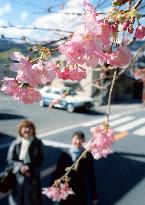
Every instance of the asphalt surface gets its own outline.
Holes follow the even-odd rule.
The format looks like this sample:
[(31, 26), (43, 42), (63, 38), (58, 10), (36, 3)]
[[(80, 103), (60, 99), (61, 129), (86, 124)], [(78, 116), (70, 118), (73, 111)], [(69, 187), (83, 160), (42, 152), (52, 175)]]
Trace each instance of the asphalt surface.
[[(99, 205), (145, 205), (145, 199), (144, 195), (145, 191), (145, 118), (144, 114), (145, 108), (139, 104), (125, 105), (112, 105), (112, 113), (110, 121), (116, 132), (128, 130), (128, 135), (125, 137), (115, 142), (113, 146), (114, 154), (108, 156), (108, 158), (95, 161), (96, 177), (96, 182), (99, 194)], [(72, 133), (77, 130), (84, 130), (87, 140), (90, 136), (90, 127), (98, 125), (103, 121), (105, 112), (105, 106), (97, 107), (94, 111), (69, 113), (63, 110), (53, 109), (49, 112), (47, 108), (40, 108), (37, 104), (28, 106), (18, 102), (14, 102), (7, 96), (0, 95), (0, 165), (0, 171), (2, 171), (6, 165), (6, 157), (9, 144), (17, 135), (17, 128), (20, 121), (26, 118), (34, 121), (37, 127), (38, 135), (43, 141), (45, 144), (45, 155), (46, 161), (42, 168), (43, 171), (42, 176), (43, 187), (49, 185), (50, 175), (60, 155), (61, 150), (70, 146), (71, 138)], [(0, 194), (0, 205), (8, 205), (7, 197), (2, 197)], [(44, 196), (45, 204), (52, 204)]]

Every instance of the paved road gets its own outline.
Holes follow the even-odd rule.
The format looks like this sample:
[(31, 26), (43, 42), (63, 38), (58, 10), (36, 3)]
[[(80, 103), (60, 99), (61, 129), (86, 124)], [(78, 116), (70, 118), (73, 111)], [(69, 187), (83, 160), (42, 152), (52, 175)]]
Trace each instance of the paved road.
[[(126, 137), (117, 141), (113, 146), (114, 154), (110, 155), (107, 159), (103, 159), (95, 161), (96, 171), (96, 178), (100, 199), (100, 205), (144, 205), (145, 203), (144, 195), (145, 191), (145, 118), (144, 113), (145, 109), (137, 106), (125, 106), (123, 109), (121, 105), (119, 110), (116, 106), (111, 117), (111, 126), (118, 132), (128, 130), (129, 132)], [(0, 138), (0, 162), (1, 164), (0, 169), (1, 171), (6, 164), (5, 160), (8, 147), (8, 141), (13, 139), (12, 137), (16, 132), (17, 123), (21, 120), (26, 117), (33, 120), (37, 124), (39, 136), (45, 144), (45, 154), (48, 159), (45, 163), (42, 170), (43, 185), (49, 184), (49, 176), (46, 175), (53, 170), (61, 151), (61, 150), (56, 147), (66, 148), (70, 146), (71, 135), (75, 130), (80, 129), (84, 131), (89, 139), (90, 133), (89, 131), (90, 127), (98, 125), (103, 121), (104, 115), (103, 116), (104, 108), (100, 108), (100, 113), (95, 112), (85, 113), (73, 113), (71, 114), (64, 111), (55, 109), (50, 112), (48, 112), (47, 108), (41, 108), (36, 105), (24, 107), (19, 103), (12, 103), (6, 96), (2, 97), (4, 103), (0, 104), (0, 112), (2, 113), (0, 123), (0, 128), (5, 136)], [(0, 205), (7, 205), (6, 198), (0, 200)], [(50, 203), (48, 200), (46, 204)], [(131, 107), (131, 110), (127, 109)]]

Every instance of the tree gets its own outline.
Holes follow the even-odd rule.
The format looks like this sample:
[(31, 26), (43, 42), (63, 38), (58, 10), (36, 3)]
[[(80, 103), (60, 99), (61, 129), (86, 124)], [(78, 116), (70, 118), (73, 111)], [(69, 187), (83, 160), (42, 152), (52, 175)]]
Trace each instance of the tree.
[[(145, 27), (141, 25), (140, 21), (143, 16), (138, 13), (142, 0), (135, 1), (131, 0), (114, 0), (112, 5), (113, 9), (108, 13), (97, 13), (95, 7), (84, 1), (84, 7), (85, 13), (83, 16), (83, 21), (81, 25), (77, 27), (73, 34), (67, 38), (66, 42), (60, 45), (56, 48), (49, 49), (41, 46), (37, 46), (31, 49), (31, 56), (25, 56), (18, 52), (14, 52), (11, 56), (11, 60), (15, 61), (10, 66), (11, 70), (17, 73), (16, 79), (12, 78), (4, 78), (2, 88), (1, 90), (5, 93), (11, 95), (14, 99), (19, 100), (25, 103), (31, 103), (40, 101), (41, 97), (40, 93), (34, 88), (38, 85), (43, 85), (54, 80), (56, 78), (64, 80), (68, 79), (74, 81), (80, 81), (87, 77), (87, 72), (99, 65), (100, 72), (109, 71), (113, 72), (112, 80), (107, 83), (107, 88), (109, 88), (108, 105), (106, 119), (101, 125), (100, 127), (91, 128), (92, 138), (87, 143), (85, 147), (86, 149), (73, 165), (67, 168), (66, 172), (60, 179), (56, 180), (51, 188), (44, 189), (43, 193), (53, 199), (58, 201), (62, 199), (66, 199), (69, 194), (73, 194), (72, 190), (69, 186), (69, 174), (72, 170), (76, 170), (77, 165), (81, 158), (85, 157), (87, 152), (91, 152), (95, 159), (99, 159), (103, 157), (107, 157), (108, 154), (112, 153), (111, 146), (116, 139), (114, 132), (109, 125), (110, 107), (113, 88), (116, 81), (119, 77), (133, 62), (138, 54), (138, 53), (133, 57), (130, 50), (127, 46), (129, 44), (137, 39), (143, 39), (145, 36)], [(50, 55), (58, 50), (65, 56), (64, 60), (68, 62), (64, 68), (62, 65), (63, 60), (57, 64), (53, 64), (49, 62)], [(128, 35), (130, 39), (126, 42), (126, 35)], [(144, 45), (137, 51), (139, 52), (143, 49), (145, 45)]]

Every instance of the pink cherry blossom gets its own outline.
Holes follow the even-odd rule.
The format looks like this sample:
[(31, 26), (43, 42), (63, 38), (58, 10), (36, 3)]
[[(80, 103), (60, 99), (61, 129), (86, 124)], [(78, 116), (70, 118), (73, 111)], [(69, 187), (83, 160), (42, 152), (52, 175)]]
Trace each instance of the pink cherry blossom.
[(73, 65), (77, 63), (81, 65), (85, 64), (89, 66), (95, 67), (99, 63), (101, 64), (105, 62), (106, 60), (106, 55), (103, 51), (103, 44), (100, 39), (96, 39), (91, 33), (86, 33), (83, 35), (81, 34), (72, 38), (71, 41), (70, 41), (59, 47), (60, 52), (62, 52), (66, 57), (69, 63)]
[(12, 52), (14, 53), (10, 55), (10, 59), (13, 60), (21, 62), (22, 61), (27, 59), (27, 57), (26, 57), (22, 54), (19, 52)]
[(42, 77), (43, 71), (43, 65), (40, 63), (36, 64), (33, 64), (35, 65), (29, 64), (28, 65), (30, 66), (26, 67), (22, 67), (21, 70), (20, 69), (17, 73), (17, 78), (16, 76), (17, 81), (23, 83), (27, 83), (34, 87), (38, 85), (39, 84), (45, 84), (45, 82), (44, 82)]
[(70, 79), (70, 72), (69, 68), (66, 67), (61, 70), (57, 69), (56, 71), (57, 75), (57, 77), (61, 79), (66, 80)]
[(70, 78), (69, 76), (70, 80), (75, 81), (81, 81), (82, 79), (86, 79), (87, 76), (86, 71), (85, 69), (80, 67), (77, 67), (71, 70), (70, 71)]
[(145, 36), (145, 27), (141, 25), (140, 25), (136, 28), (135, 33), (135, 37), (138, 39), (143, 39)]
[(26, 58), (22, 58), (18, 60), (20, 61), (17, 63), (13, 63), (10, 65), (10, 69), (14, 72), (21, 72), (23, 70), (29, 70), (27, 71), (31, 70), (32, 65)]
[(57, 66), (56, 65), (48, 62), (43, 62), (43, 74), (42, 78), (43, 76), (43, 80), (46, 84), (47, 82), (51, 82), (56, 78), (56, 74)]
[(21, 89), (18, 96), (16, 96), (20, 98), (18, 99), (26, 104), (31, 104), (35, 102), (39, 102), (41, 100), (41, 96), (40, 92), (35, 90), (31, 88), (21, 88)]
[(6, 77), (2, 80), (3, 84), (1, 90), (3, 92), (6, 94), (13, 96), (16, 95), (14, 94), (19, 92), (19, 87), (16, 80), (13, 78), (8, 78)]
[(86, 2), (84, 2), (84, 9), (86, 13), (85, 14), (83, 17), (83, 21), (85, 26), (85, 29), (89, 31), (90, 32), (91, 32), (96, 35), (100, 35), (102, 31), (102, 29), (97, 20), (96, 21), (96, 16), (98, 16), (98, 14), (95, 9), (95, 7), (93, 7), (90, 3)]
[(34, 87), (40, 84), (43, 85), (47, 83), (47, 82), (51, 82), (56, 77), (56, 73), (55, 72), (56, 66), (48, 62), (40, 62), (32, 64), (29, 60), (20, 53), (15, 51), (13, 55), (11, 55), (11, 59), (16, 60), (19, 62), (17, 63), (12, 63), (10, 67), (11, 70), (18, 73), (17, 74), (16, 80), (21, 83), (27, 83)]
[(115, 139), (115, 136), (113, 130), (110, 128), (109, 127), (107, 131), (103, 128), (105, 127), (97, 127), (99, 128), (94, 127), (90, 129), (92, 130), (91, 131), (93, 136), (92, 137), (85, 146), (86, 150), (91, 152), (93, 156), (95, 159), (99, 159), (103, 157), (105, 157), (109, 154), (113, 152), (112, 151), (110, 147), (113, 143)]
[(88, 2), (86, 1), (83, 2), (83, 7), (86, 12), (90, 12), (95, 18), (97, 16), (95, 15), (99, 15), (96, 13), (96, 10), (94, 6)]
[(82, 65), (83, 61), (83, 55), (85, 54), (85, 50), (83, 44), (84, 46), (84, 41), (81, 36), (77, 35), (79, 36), (75, 36), (69, 41), (64, 44), (59, 46), (59, 51), (64, 54), (65, 54), (66, 58), (68, 59), (69, 63), (73, 64), (77, 63), (81, 63)]
[(109, 46), (110, 42), (110, 39), (112, 35), (112, 27), (107, 20), (104, 21), (100, 23), (100, 24), (102, 28), (102, 32), (100, 36), (100, 40), (101, 40), (105, 48)]
[(117, 24), (112, 24), (111, 26), (113, 34), (114, 33), (118, 32), (118, 25)]
[(130, 24), (129, 21), (124, 21), (122, 25), (124, 31), (126, 31), (128, 28)]
[(23, 102), (27, 104), (30, 104), (35, 102), (39, 102), (41, 100), (41, 96), (40, 92), (32, 89), (33, 88), (29, 88), (23, 87), (25, 88), (20, 87), (17, 82), (14, 78), (4, 78), (3, 80), (3, 84), (1, 90), (3, 92), (8, 95), (12, 96), (13, 99), (22, 101)]
[(130, 50), (125, 46), (120, 46), (116, 51), (110, 54), (108, 54), (108, 56), (107, 63), (111, 65), (111, 66), (118, 67), (123, 67), (130, 63), (132, 59), (132, 55)]
[(62, 200), (66, 200), (68, 196), (69, 195), (73, 195), (74, 193), (70, 187), (69, 187), (68, 183), (62, 183), (56, 186), (52, 186), (48, 188), (43, 188), (42, 193), (42, 194), (46, 195), (46, 196), (54, 201), (58, 201), (58, 202)]

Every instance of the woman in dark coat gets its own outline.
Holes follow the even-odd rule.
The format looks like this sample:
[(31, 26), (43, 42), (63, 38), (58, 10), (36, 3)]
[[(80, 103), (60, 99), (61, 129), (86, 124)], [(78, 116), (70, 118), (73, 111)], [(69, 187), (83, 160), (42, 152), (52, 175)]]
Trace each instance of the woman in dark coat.
[(42, 165), (43, 161), (43, 149), (42, 142), (36, 137), (35, 128), (34, 124), (32, 122), (28, 121), (23, 121), (19, 128), (19, 132), (20, 138), (16, 139), (11, 145), (9, 149), (7, 160), (8, 160), (8, 164), (13, 168), (13, 171), (16, 175), (16, 184), (14, 188), (9, 196), (9, 204), (12, 205), (40, 205), (42, 204), (41, 199), (41, 193), (40, 172), (40, 166)]
[[(92, 205), (92, 204), (96, 205), (98, 200), (97, 190), (96, 185), (96, 180), (94, 166), (94, 160), (91, 154), (92, 153), (87, 153), (86, 157), (80, 160), (79, 164), (77, 168), (77, 171), (72, 171), (69, 175), (70, 178), (69, 185), (72, 189), (74, 191), (75, 195), (69, 195), (67, 199), (60, 202), (60, 205)], [(63, 173), (64, 175), (65, 169), (66, 167), (71, 165), (81, 154), (84, 150), (82, 144), (85, 140), (85, 138), (84, 134), (80, 131), (73, 134), (72, 141), (73, 146), (70, 150), (70, 156), (67, 154), (63, 152), (59, 159), (58, 164), (56, 171), (54, 175), (55, 179), (60, 177)]]

